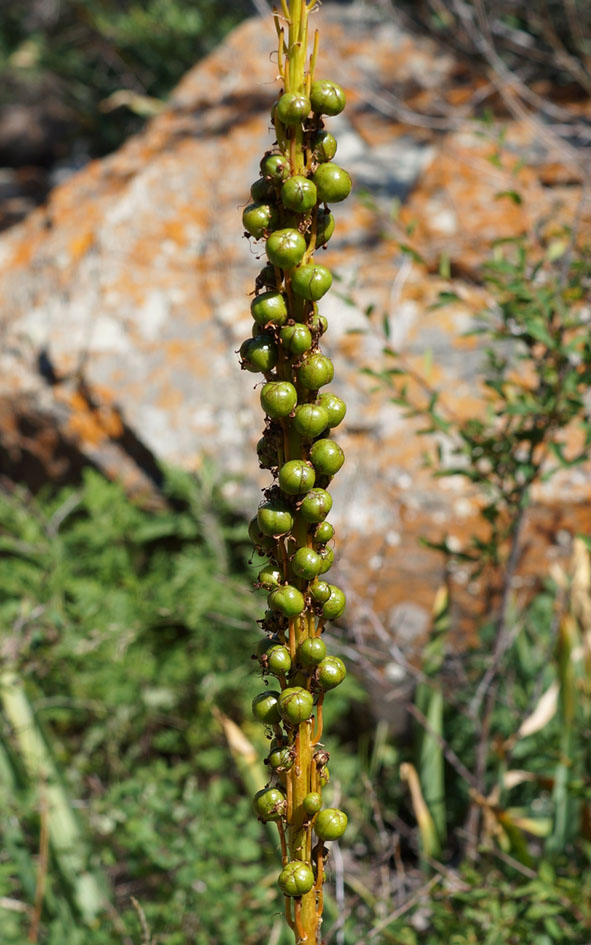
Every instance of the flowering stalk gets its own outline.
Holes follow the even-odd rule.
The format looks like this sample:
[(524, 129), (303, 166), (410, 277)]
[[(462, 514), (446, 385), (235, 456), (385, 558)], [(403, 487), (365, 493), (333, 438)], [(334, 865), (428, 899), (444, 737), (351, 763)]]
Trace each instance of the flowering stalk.
[(260, 623), (266, 634), (256, 650), (263, 674), (276, 677), (276, 688), (263, 691), (253, 701), (253, 715), (267, 727), (272, 741), (266, 762), (270, 770), (269, 784), (255, 796), (255, 810), (261, 821), (277, 823), (282, 856), (278, 885), (285, 897), (285, 914), (297, 944), (316, 945), (320, 940), (326, 843), (341, 837), (348, 819), (340, 809), (322, 808), (321, 791), (328, 778), (328, 754), (322, 746), (322, 709), (325, 693), (342, 682), (346, 672), (342, 659), (328, 654), (322, 636), (326, 622), (340, 617), (346, 604), (343, 590), (323, 579), (334, 560), (332, 525), (326, 519), (333, 502), (327, 487), (344, 462), (343, 450), (330, 437), (330, 431), (342, 421), (346, 408), (342, 400), (331, 392), (318, 393), (333, 379), (333, 365), (318, 344), (328, 325), (317, 304), (332, 285), (331, 271), (314, 261), (314, 252), (328, 243), (336, 225), (326, 203), (344, 200), (352, 189), (349, 174), (332, 162), (337, 145), (333, 136), (324, 130), (323, 115), (336, 115), (346, 106), (343, 91), (336, 83), (313, 76), (318, 50), (318, 32), (308, 61), (308, 17), (316, 0), (281, 0), (281, 11), (275, 10), (281, 92), (271, 112), (277, 142), (261, 159), (261, 176), (251, 187), (252, 202), (242, 213), (247, 236), (264, 241), (268, 262), (258, 276), (251, 308), (254, 321), (253, 335), (240, 348), (242, 368), (265, 375), (260, 400), (267, 419), (257, 450), (261, 467), (270, 470), (274, 477), (249, 531), (257, 552), (268, 559), (259, 574), (257, 585), (269, 591), (268, 609)]

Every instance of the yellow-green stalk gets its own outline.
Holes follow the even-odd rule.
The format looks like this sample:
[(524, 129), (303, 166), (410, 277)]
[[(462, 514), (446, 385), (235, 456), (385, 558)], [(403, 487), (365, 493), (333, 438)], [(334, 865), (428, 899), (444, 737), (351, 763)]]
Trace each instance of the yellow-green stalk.
[(327, 243), (335, 227), (326, 203), (345, 200), (352, 186), (347, 172), (332, 162), (337, 141), (324, 130), (323, 115), (336, 115), (346, 106), (343, 91), (336, 83), (314, 76), (319, 41), (317, 32), (309, 56), (308, 19), (316, 0), (281, 0), (281, 9), (274, 10), (281, 89), (271, 113), (277, 141), (261, 160), (261, 176), (251, 187), (252, 201), (242, 213), (247, 237), (264, 240), (268, 263), (257, 278), (251, 306), (254, 323), (253, 335), (240, 348), (243, 369), (264, 374), (260, 401), (266, 416), (265, 427), (257, 448), (260, 464), (274, 476), (249, 531), (258, 553), (267, 558), (256, 585), (269, 591), (269, 608), (260, 623), (266, 634), (256, 650), (263, 674), (276, 680), (253, 700), (254, 716), (267, 727), (272, 742), (267, 760), (270, 781), (255, 797), (255, 810), (261, 821), (277, 823), (283, 863), (277, 884), (285, 897), (285, 915), (297, 944), (318, 945), (321, 935), (324, 871), (328, 850), (326, 843), (341, 837), (348, 821), (342, 810), (322, 808), (321, 791), (328, 778), (328, 754), (321, 743), (324, 694), (342, 682), (346, 671), (341, 659), (327, 654), (322, 635), (326, 621), (340, 617), (346, 604), (342, 590), (323, 580), (335, 557), (331, 545), (334, 529), (326, 520), (333, 501), (326, 488), (345, 460), (342, 450), (329, 435), (344, 417), (346, 406), (336, 395), (322, 390), (333, 378), (333, 364), (321, 351), (319, 341), (328, 326), (317, 305), (332, 283), (331, 273), (313, 259), (316, 250)]

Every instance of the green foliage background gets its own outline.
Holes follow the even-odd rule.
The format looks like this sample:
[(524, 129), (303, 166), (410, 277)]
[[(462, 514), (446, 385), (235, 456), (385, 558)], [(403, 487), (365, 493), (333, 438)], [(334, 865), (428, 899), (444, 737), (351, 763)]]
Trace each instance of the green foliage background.
[[(116, 147), (141, 125), (149, 101), (142, 104), (142, 97), (164, 99), (186, 71), (219, 43), (230, 29), (254, 9), (248, 0), (232, 0), (232, 4), (213, 0), (64, 0), (54, 3), (3, 0), (0, 18), (0, 106), (16, 100), (35, 98), (39, 87), (67, 109), (75, 124), (73, 135), (85, 137), (92, 155), (103, 154)], [(136, 106), (105, 111), (100, 106), (109, 96), (123, 88), (138, 96)]]
[[(264, 602), (248, 590), (253, 574), (245, 523), (228, 508), (212, 473), (206, 469), (198, 481), (181, 472), (168, 472), (165, 504), (145, 506), (126, 497), (121, 487), (88, 470), (81, 485), (34, 498), (15, 488), (0, 494), (0, 617), (3, 629), (3, 668), (9, 661), (22, 678), (90, 850), (89, 867), (109, 890), (109, 910), (87, 927), (79, 916), (57, 858), (50, 858), (39, 940), (42, 945), (139, 945), (146, 941), (131, 897), (141, 903), (153, 945), (232, 945), (265, 942), (275, 927), (276, 942), (288, 943), (276, 890), (277, 852), (265, 828), (253, 818), (249, 791), (228, 749), (215, 709), (235, 720), (263, 757), (264, 733), (249, 720), (249, 701), (261, 685), (250, 659)], [(463, 819), (467, 790), (448, 769), (449, 886), (440, 881), (424, 896), (414, 816), (398, 774), (400, 761), (414, 758), (412, 744), (394, 746), (382, 729), (374, 730), (360, 685), (349, 680), (328, 703), (333, 796), (341, 795), (352, 823), (344, 848), (347, 865), (347, 914), (343, 942), (353, 945), (379, 929), (382, 942), (434, 945), (585, 943), (591, 925), (591, 883), (585, 843), (571, 836), (568, 851), (536, 865), (529, 854), (511, 850), (518, 868), (506, 867), (491, 851), (480, 854), (477, 866), (454, 864), (454, 831)], [(11, 910), (10, 903), (34, 903), (43, 786), (26, 777), (13, 728), (3, 719), (1, 739), (10, 771), (0, 764), (0, 916), (3, 945), (24, 945), (30, 927), (31, 913)], [(513, 703), (526, 708), (541, 675), (545, 685), (554, 675), (542, 644), (551, 645), (554, 592), (550, 586), (535, 602), (508, 660), (514, 668), (505, 681), (494, 728), (504, 735), (514, 732)], [(395, 900), (380, 887), (385, 852), (380, 817), (391, 836), (400, 831), (408, 886), (420, 890), (407, 912), (382, 926), (384, 913), (395, 912)], [(519, 743), (518, 765), (543, 775), (558, 759), (561, 729), (556, 721), (529, 745)], [(470, 765), (473, 735), (453, 700), (446, 704), (445, 726), (452, 748)], [(551, 815), (551, 796), (526, 782), (513, 802)], [(338, 915), (332, 883), (327, 890), (327, 922), (332, 925)], [(481, 650), (472, 654), (474, 679), (488, 647), (485, 631)], [(590, 798), (585, 775), (576, 788), (580, 801)], [(584, 771), (587, 753), (582, 744), (575, 770)], [(458, 702), (469, 700), (468, 684)]]

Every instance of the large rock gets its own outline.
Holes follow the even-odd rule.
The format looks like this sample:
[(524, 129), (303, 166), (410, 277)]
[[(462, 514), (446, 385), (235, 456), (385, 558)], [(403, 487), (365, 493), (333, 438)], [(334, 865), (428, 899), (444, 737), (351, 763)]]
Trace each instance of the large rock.
[[(157, 459), (195, 469), (211, 454), (224, 472), (239, 475), (233, 499), (245, 509), (254, 510), (263, 476), (256, 470), (254, 446), (263, 426), (254, 377), (240, 372), (235, 351), (250, 329), (248, 298), (263, 250), (243, 240), (240, 215), (261, 156), (271, 141), (268, 113), (276, 93), (271, 52), (275, 41), (272, 26), (255, 18), (239, 27), (216, 52), (190, 72), (175, 91), (167, 109), (114, 155), (91, 164), (52, 193), (48, 204), (0, 239), (0, 315), (3, 337), (0, 379), (1, 460), (5, 471), (36, 486), (46, 477), (61, 478), (88, 461), (140, 489), (158, 483)], [(473, 278), (492, 238), (527, 233), (533, 212), (551, 211), (554, 219), (570, 219), (579, 191), (571, 182), (547, 183), (552, 155), (537, 155), (537, 167), (520, 171), (529, 198), (522, 206), (494, 194), (516, 187), (513, 172), (488, 161), (493, 145), (466, 125), (448, 132), (391, 118), (392, 102), (402, 102), (404, 119), (433, 100), (453, 102), (466, 95), (466, 71), (427, 39), (417, 39), (365, 8), (325, 6), (318, 16), (322, 41), (319, 72), (344, 84), (350, 107), (330, 124), (339, 140), (339, 159), (353, 174), (357, 195), (336, 210), (337, 231), (324, 258), (340, 280), (323, 307), (331, 326), (325, 344), (336, 365), (336, 391), (345, 395), (350, 410), (339, 437), (348, 459), (333, 488), (342, 574), (411, 646), (424, 632), (432, 596), (442, 577), (441, 559), (418, 544), (419, 535), (436, 538), (444, 528), (462, 538), (478, 521), (475, 501), (456, 480), (434, 483), (421, 467), (424, 444), (415, 427), (360, 370), (382, 366), (384, 337), (364, 313), (370, 305), (386, 316), (392, 345), (404, 351), (412, 368), (422, 364), (427, 350), (433, 360), (431, 377), (464, 416), (480, 407), (477, 379), (481, 353), (463, 336), (482, 291), (470, 281), (455, 280), (453, 288), (466, 302), (441, 310), (430, 307), (441, 288), (451, 287), (436, 272), (441, 251), (451, 257), (452, 271)], [(538, 494), (538, 512), (530, 517), (530, 573), (546, 571), (554, 547), (536, 534), (577, 528), (588, 483), (579, 470)], [(399, 216), (428, 265), (408, 262), (397, 246), (398, 229), (389, 227), (394, 201), (406, 201)], [(535, 144), (528, 129), (507, 121), (508, 145), (525, 154)]]

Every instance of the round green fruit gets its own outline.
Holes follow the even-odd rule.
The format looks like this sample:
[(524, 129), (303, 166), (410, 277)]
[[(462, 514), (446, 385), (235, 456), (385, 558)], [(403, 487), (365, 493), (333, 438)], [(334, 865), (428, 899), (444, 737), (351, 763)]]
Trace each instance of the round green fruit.
[(268, 258), (273, 265), (286, 269), (293, 269), (301, 262), (306, 250), (306, 241), (297, 229), (285, 228), (271, 233), (266, 242), (266, 250)]
[(264, 822), (281, 820), (286, 812), (286, 799), (283, 793), (279, 789), (270, 787), (258, 791), (254, 799), (254, 808), (258, 818)]
[(260, 722), (267, 725), (273, 725), (280, 721), (280, 717), (278, 705), (279, 693), (272, 691), (265, 691), (254, 697), (252, 704), (252, 711), (255, 718)]
[(290, 748), (277, 746), (278, 747), (273, 748), (267, 758), (267, 762), (272, 769), (277, 772), (284, 772), (290, 770), (294, 762), (294, 757)]
[(337, 150), (337, 142), (334, 136), (330, 133), (326, 131), (319, 131), (312, 136), (311, 145), (315, 158), (318, 163), (324, 163), (333, 159)]
[(328, 323), (326, 317), (316, 312), (307, 320), (311, 331), (319, 336), (325, 333), (328, 327)]
[(307, 493), (314, 486), (315, 478), (315, 473), (313, 468), (308, 462), (301, 460), (291, 460), (284, 464), (279, 471), (279, 485), (282, 491), (290, 495), (301, 495)]
[(251, 520), (248, 530), (249, 536), (254, 546), (259, 549), (261, 554), (272, 554), (275, 549), (275, 543), (272, 537), (267, 535), (261, 531), (258, 521), (258, 513), (257, 516)]
[(277, 225), (278, 219), (278, 215), (276, 209), (268, 204), (258, 203), (254, 203), (247, 206), (243, 212), (242, 217), (243, 226), (250, 235), (256, 238), (261, 238), (267, 231)]
[(339, 657), (333, 656), (326, 656), (318, 665), (316, 673), (316, 677), (319, 688), (325, 691), (330, 690), (341, 684), (346, 675), (346, 668), (344, 663)]
[(283, 93), (276, 105), (275, 114), (283, 124), (291, 126), (301, 124), (307, 117), (311, 110), (311, 105), (310, 101), (306, 96), (293, 92)]
[(331, 477), (337, 473), (343, 465), (345, 457), (342, 449), (337, 443), (330, 439), (320, 439), (313, 444), (310, 450), (310, 458), (317, 472), (323, 475)]
[(267, 373), (273, 370), (277, 363), (277, 348), (272, 337), (268, 335), (258, 335), (253, 338), (246, 339), (240, 347), (240, 355), (242, 359), (243, 366), (249, 371), (254, 373), (257, 372)]
[(317, 552), (310, 548), (306, 547), (302, 547), (297, 550), (292, 558), (291, 565), (293, 573), (298, 577), (308, 581), (312, 580), (320, 573), (322, 566), (322, 558)]
[(318, 80), (313, 82), (311, 86), (310, 99), (312, 110), (317, 114), (322, 114), (330, 116), (335, 116), (342, 112), (346, 104), (346, 98), (342, 88), (336, 83), (329, 80)]
[(336, 395), (330, 392), (326, 392), (319, 395), (317, 403), (326, 409), (329, 417), (329, 427), (333, 428), (339, 425), (342, 421), (346, 413), (346, 406), (343, 400)]
[(343, 169), (332, 163), (320, 164), (313, 176), (313, 180), (316, 185), (318, 197), (319, 201), (330, 203), (340, 202), (347, 198), (351, 191), (352, 183), (349, 174)]
[(266, 659), (268, 670), (274, 675), (279, 676), (288, 672), (291, 668), (291, 659), (289, 651), (284, 645), (274, 645), (266, 652)]
[(342, 837), (346, 829), (348, 822), (347, 815), (341, 810), (334, 808), (326, 808), (318, 813), (314, 823), (314, 830), (321, 841), (332, 841), (337, 840)]
[(300, 664), (308, 668), (316, 667), (326, 657), (326, 646), (323, 640), (319, 638), (310, 638), (303, 641), (298, 648), (297, 653), (297, 659)]
[(261, 160), (260, 165), (261, 173), (263, 177), (276, 181), (283, 181), (289, 176), (290, 168), (289, 159), (283, 155), (277, 154), (268, 154)]
[(316, 246), (319, 248), (325, 245), (329, 240), (333, 234), (335, 229), (335, 221), (331, 212), (325, 208), (320, 208), (317, 215)]
[(283, 184), (281, 190), (281, 199), (284, 207), (289, 210), (301, 213), (306, 213), (312, 209), (316, 204), (317, 200), (317, 192), (315, 184), (309, 179), (303, 176), (298, 175), (288, 178)]
[(310, 593), (313, 599), (318, 603), (324, 604), (329, 598), (331, 593), (329, 584), (323, 581), (318, 581), (310, 587)]
[(322, 802), (320, 793), (315, 792), (310, 792), (303, 798), (302, 805), (307, 816), (312, 816), (318, 812), (321, 808)]
[(303, 595), (297, 588), (290, 585), (283, 585), (270, 592), (268, 599), (269, 605), (273, 611), (277, 611), (287, 617), (293, 617), (302, 613), (305, 608), (305, 601)]
[(328, 620), (334, 620), (341, 616), (344, 611), (346, 604), (346, 600), (344, 592), (338, 587), (333, 585), (329, 585), (331, 592), (328, 600), (324, 603), (322, 611), (323, 616)]
[(282, 579), (281, 571), (271, 564), (269, 564), (258, 572), (258, 581), (262, 587), (268, 590), (271, 590), (279, 585)]
[(323, 547), (318, 553), (321, 559), (322, 563), (320, 573), (324, 574), (329, 571), (332, 566), (334, 562), (334, 552), (331, 548)]
[(252, 301), (250, 307), (251, 313), (257, 325), (264, 327), (269, 324), (280, 326), (284, 324), (287, 319), (288, 312), (285, 297), (279, 292), (275, 290), (270, 290), (257, 295)]
[(298, 377), (299, 381), (304, 388), (311, 390), (317, 390), (321, 387), (331, 382), (334, 376), (334, 368), (331, 360), (323, 354), (315, 353), (307, 356), (298, 369)]
[(291, 287), (295, 294), (310, 301), (316, 301), (323, 297), (330, 288), (332, 284), (332, 275), (326, 267), (320, 265), (308, 264), (300, 266), (293, 271), (291, 278)]
[(278, 885), (280, 890), (285, 896), (298, 898), (306, 894), (313, 888), (315, 880), (313, 871), (309, 865), (300, 861), (295, 860), (286, 864), (281, 871), (278, 878)]
[(328, 413), (324, 408), (317, 404), (301, 404), (296, 407), (293, 424), (297, 432), (303, 437), (313, 438), (321, 434), (328, 427)]
[(269, 442), (266, 436), (263, 436), (258, 440), (256, 448), (259, 464), (264, 469), (272, 469), (278, 465), (278, 458), (276, 449)]
[(291, 355), (300, 355), (309, 350), (312, 344), (312, 336), (309, 328), (305, 324), (298, 323), (293, 325), (287, 325), (282, 328), (280, 334), (280, 338), (283, 346)]
[(269, 203), (275, 198), (274, 188), (272, 182), (269, 178), (262, 177), (253, 182), (250, 191), (254, 203)]
[(280, 714), (284, 721), (294, 725), (297, 725), (308, 720), (313, 712), (314, 706), (312, 694), (307, 690), (301, 687), (290, 687), (283, 690), (279, 697), (278, 709)]
[(308, 493), (304, 498), (300, 507), (300, 512), (304, 520), (310, 523), (317, 523), (324, 520), (331, 510), (332, 506), (332, 497), (325, 489), (315, 488)]
[(319, 524), (318, 525), (314, 532), (314, 541), (318, 544), (325, 544), (334, 537), (334, 527), (328, 522), (324, 521)]
[(258, 274), (256, 282), (259, 287), (275, 287), (277, 283), (276, 273), (274, 267), (268, 262)]
[(269, 382), (264, 385), (260, 394), (260, 400), (262, 408), (268, 416), (274, 419), (282, 418), (290, 415), (297, 404), (297, 393), (295, 388), (290, 382), (284, 381), (278, 382)]
[(275, 499), (271, 499), (266, 502), (258, 509), (256, 521), (259, 529), (263, 536), (275, 538), (290, 532), (294, 523), (292, 512), (285, 504)]

